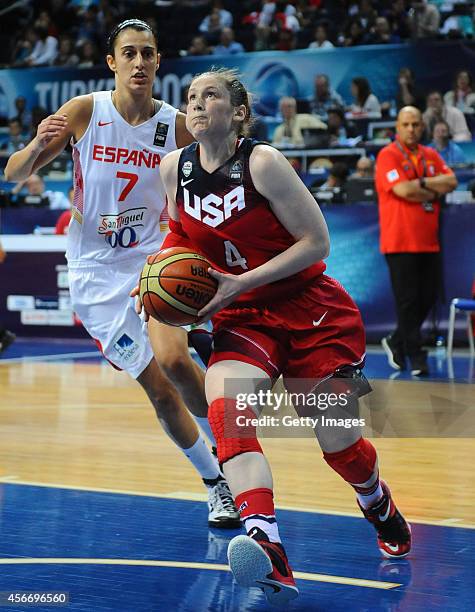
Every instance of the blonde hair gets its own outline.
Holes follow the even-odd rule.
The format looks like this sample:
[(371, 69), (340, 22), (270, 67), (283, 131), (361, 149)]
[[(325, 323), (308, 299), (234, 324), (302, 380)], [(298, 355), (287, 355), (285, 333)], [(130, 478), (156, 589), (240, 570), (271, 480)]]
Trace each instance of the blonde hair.
[(238, 136), (247, 136), (250, 128), (253, 122), (251, 106), (252, 100), (252, 95), (246, 89), (240, 79), (240, 74), (238, 70), (226, 68), (220, 68), (213, 66), (208, 71), (195, 75), (191, 81), (190, 85), (198, 78), (204, 76), (213, 76), (219, 78), (225, 85), (230, 95), (230, 100), (233, 107), (244, 105), (246, 109), (244, 121), (235, 122), (234, 128)]

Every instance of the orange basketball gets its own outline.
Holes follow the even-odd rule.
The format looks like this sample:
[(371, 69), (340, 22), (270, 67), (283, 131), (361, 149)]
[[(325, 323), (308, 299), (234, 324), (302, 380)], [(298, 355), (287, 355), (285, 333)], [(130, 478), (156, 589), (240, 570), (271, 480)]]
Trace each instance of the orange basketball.
[(160, 251), (154, 255), (149, 256), (140, 276), (140, 297), (145, 311), (152, 317), (163, 323), (174, 326), (183, 326), (196, 322), (198, 312), (212, 299), (216, 292), (218, 284), (207, 272), (210, 265), (206, 258), (188, 249), (180, 247), (171, 247)]

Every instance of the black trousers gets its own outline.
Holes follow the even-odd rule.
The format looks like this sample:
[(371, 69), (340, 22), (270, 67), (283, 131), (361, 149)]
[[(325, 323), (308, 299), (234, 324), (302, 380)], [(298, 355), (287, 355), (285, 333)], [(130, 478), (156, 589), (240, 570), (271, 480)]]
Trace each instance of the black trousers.
[(392, 336), (392, 343), (410, 357), (420, 355), (422, 348), (421, 327), (431, 309), (436, 303), (439, 291), (440, 281), (440, 253), (395, 253), (386, 255), (386, 260), (389, 268), (392, 287), (395, 300), (397, 316), (397, 327)]

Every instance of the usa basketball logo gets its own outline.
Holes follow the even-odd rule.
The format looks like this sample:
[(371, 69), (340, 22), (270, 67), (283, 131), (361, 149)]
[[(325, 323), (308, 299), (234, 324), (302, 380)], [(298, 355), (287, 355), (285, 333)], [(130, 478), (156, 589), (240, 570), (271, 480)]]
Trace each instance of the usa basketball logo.
[(187, 178), (189, 177), (192, 171), (192, 163), (191, 161), (187, 161), (183, 164), (182, 171), (183, 175)]

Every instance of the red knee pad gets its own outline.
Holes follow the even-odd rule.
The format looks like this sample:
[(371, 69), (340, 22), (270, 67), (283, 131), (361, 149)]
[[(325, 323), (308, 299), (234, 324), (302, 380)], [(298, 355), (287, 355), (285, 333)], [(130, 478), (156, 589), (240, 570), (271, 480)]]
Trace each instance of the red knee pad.
[(217, 449), (218, 461), (222, 463), (240, 454), (248, 452), (258, 452), (262, 453), (262, 449), (256, 437), (256, 426), (249, 423), (250, 419), (256, 419), (254, 412), (248, 407), (244, 410), (238, 410), (236, 406), (236, 400), (228, 398), (220, 398), (215, 400), (210, 404), (208, 412), (208, 419), (217, 443)]
[(377, 462), (377, 454), (373, 445), (366, 438), (360, 438), (359, 440), (347, 448), (341, 451), (333, 453), (324, 452), (323, 456), (328, 465), (340, 475), (347, 482), (353, 485), (360, 485), (366, 483), (373, 476), (375, 467)]

